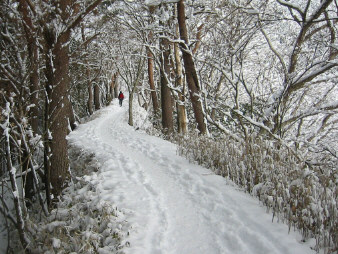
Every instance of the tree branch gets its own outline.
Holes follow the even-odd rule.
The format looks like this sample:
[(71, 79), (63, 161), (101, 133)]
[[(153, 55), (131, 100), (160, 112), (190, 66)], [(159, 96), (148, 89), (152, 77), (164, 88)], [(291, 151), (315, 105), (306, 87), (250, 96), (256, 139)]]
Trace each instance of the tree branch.
[(95, 0), (93, 3), (88, 6), (87, 7), (83, 12), (79, 14), (67, 28), (65, 32), (63, 33), (68, 33), (73, 29), (80, 24), (80, 23), (84, 18), (87, 15), (99, 5), (102, 1), (103, 0)]

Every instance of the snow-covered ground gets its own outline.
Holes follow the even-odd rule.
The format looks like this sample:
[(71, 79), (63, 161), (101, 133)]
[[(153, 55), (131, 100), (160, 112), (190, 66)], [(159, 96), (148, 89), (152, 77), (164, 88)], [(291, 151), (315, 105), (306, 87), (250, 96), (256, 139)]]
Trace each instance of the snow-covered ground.
[(241, 191), (225, 179), (202, 167), (190, 163), (185, 159), (177, 155), (175, 145), (156, 137), (149, 136), (142, 131), (136, 130), (127, 124), (127, 103), (125, 99), (123, 107), (119, 107), (117, 101), (113, 101), (112, 105), (97, 112), (95, 119), (79, 126), (76, 130), (69, 135), (69, 142), (89, 152), (94, 154), (100, 165), (99, 171), (84, 177), (87, 181), (96, 186), (95, 192), (90, 194), (91, 198), (113, 203), (123, 213), (127, 222), (130, 226), (130, 234), (126, 240), (131, 244), (123, 249), (124, 253), (141, 254), (213, 254), (220, 253), (224, 254), (263, 253), (297, 254), (314, 253), (307, 244), (301, 243), (301, 236), (293, 231), (288, 234), (288, 226), (272, 221), (272, 215), (266, 213), (266, 208), (262, 207), (256, 199)]

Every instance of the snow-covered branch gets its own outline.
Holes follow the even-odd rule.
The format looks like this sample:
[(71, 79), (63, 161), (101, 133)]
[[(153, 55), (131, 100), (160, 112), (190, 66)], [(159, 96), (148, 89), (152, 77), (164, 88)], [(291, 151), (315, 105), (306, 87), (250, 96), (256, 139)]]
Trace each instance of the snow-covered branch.
[(281, 0), (277, 0), (277, 2), (286, 7), (296, 10), (300, 15), (300, 16), (304, 16), (304, 15), (303, 11), (302, 11), (300, 6), (294, 3), (292, 3), (288, 1)]
[(64, 33), (68, 33), (77, 26), (78, 26), (83, 19), (99, 5), (102, 1), (103, 0), (96, 0), (91, 3), (81, 12), (76, 16), (66, 28)]
[(330, 114), (328, 115), (334, 114), (338, 114), (338, 101), (336, 101), (324, 105), (318, 106), (313, 109), (309, 110), (305, 112), (301, 112), (296, 116), (291, 117), (288, 119), (284, 120), (283, 125), (287, 125), (297, 120), (306, 118), (307, 117), (314, 116), (320, 114)]
[(311, 81), (320, 75), (333, 68), (338, 66), (338, 62), (332, 61), (333, 62), (329, 62), (321, 64), (317, 67), (309, 70), (312, 70), (310, 71), (305, 71), (307, 72), (301, 74), (297, 77), (294, 78), (290, 86), (290, 92), (296, 91), (302, 88), (306, 83)]

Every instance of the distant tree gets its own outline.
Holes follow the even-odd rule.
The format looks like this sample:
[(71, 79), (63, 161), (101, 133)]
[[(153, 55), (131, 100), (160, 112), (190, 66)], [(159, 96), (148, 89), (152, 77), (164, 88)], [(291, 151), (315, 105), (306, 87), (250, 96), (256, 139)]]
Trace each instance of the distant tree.
[[(132, 126), (134, 125), (133, 116), (133, 107), (134, 99), (137, 95), (142, 83), (143, 85), (145, 70), (145, 64), (147, 60), (147, 56), (144, 47), (138, 43), (136, 33), (135, 35), (135, 30), (131, 30), (130, 33), (126, 34), (122, 37), (121, 37), (116, 41), (114, 53), (118, 55), (118, 61), (115, 62), (115, 67), (121, 80), (125, 86), (128, 90), (129, 102), (129, 115), (128, 124)], [(118, 22), (120, 29), (127, 29), (130, 25), (130, 20), (120, 20)], [(129, 10), (124, 13), (124, 15), (130, 14), (131, 15), (134, 13)]]

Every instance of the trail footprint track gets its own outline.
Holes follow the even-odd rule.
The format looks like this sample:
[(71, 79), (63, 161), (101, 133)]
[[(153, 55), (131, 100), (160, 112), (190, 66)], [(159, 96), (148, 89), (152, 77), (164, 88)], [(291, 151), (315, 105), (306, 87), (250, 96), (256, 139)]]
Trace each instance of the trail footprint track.
[(229, 186), (224, 178), (214, 175), (208, 170), (199, 166), (191, 164), (186, 160), (176, 155), (176, 149), (174, 145), (160, 139), (148, 136), (140, 131), (136, 131), (125, 123), (123, 115), (127, 114), (126, 106), (120, 107), (114, 104), (100, 111), (100, 116), (87, 123), (72, 134), (74, 141), (82, 144), (83, 148), (93, 153), (102, 166), (98, 175), (93, 181), (97, 184), (96, 191), (100, 198), (113, 203), (125, 213), (125, 219), (132, 226), (128, 240), (131, 245), (122, 251), (128, 254), (226, 254), (260, 254), (264, 252), (274, 254), (314, 253), (306, 250), (293, 239), (287, 236), (287, 226), (275, 225), (271, 226), (271, 216), (265, 214), (264, 208), (259, 207), (253, 199)]

